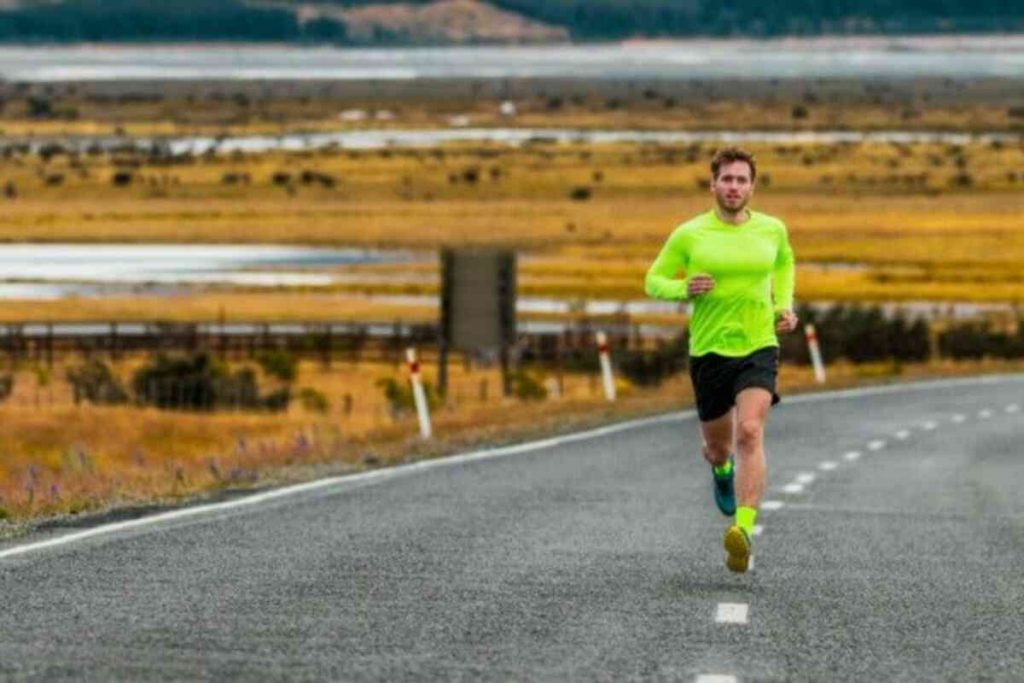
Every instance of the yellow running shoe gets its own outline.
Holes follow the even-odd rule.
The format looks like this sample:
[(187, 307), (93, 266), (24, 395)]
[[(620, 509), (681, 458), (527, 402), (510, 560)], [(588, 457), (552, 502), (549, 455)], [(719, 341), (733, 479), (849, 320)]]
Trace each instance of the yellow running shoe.
[(723, 545), (727, 553), (726, 564), (729, 570), (738, 573), (743, 573), (749, 570), (752, 558), (752, 541), (746, 531), (739, 526), (733, 525), (728, 528), (723, 539)]

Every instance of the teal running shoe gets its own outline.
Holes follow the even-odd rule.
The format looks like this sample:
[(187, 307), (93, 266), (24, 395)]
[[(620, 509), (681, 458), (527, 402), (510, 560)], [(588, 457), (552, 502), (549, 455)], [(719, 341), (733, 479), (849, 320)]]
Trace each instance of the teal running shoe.
[(733, 516), (736, 511), (736, 505), (734, 489), (734, 484), (735, 464), (727, 475), (717, 475), (712, 468), (714, 491), (715, 503), (724, 516)]

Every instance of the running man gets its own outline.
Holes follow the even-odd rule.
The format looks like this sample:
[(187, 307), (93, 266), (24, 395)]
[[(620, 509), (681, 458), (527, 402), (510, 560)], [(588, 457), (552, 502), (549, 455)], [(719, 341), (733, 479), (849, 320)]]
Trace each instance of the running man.
[(711, 190), (717, 206), (681, 225), (672, 233), (645, 277), (646, 294), (660, 299), (693, 301), (689, 343), (690, 369), (703, 441), (703, 455), (712, 468), (714, 498), (723, 515), (736, 517), (723, 538), (728, 569), (745, 573), (750, 563), (754, 522), (765, 485), (764, 426), (770, 408), (781, 400), (775, 390), (778, 367), (778, 334), (796, 330), (797, 318), (793, 310), (794, 260), (785, 225), (778, 219), (746, 208), (754, 192), (756, 168), (753, 156), (744, 150), (729, 147), (716, 153), (711, 163)]

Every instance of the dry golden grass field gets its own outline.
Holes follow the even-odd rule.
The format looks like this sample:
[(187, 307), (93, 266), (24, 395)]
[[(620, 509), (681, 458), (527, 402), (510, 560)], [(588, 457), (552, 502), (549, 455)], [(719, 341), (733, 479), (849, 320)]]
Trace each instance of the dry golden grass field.
[[(275, 243), (415, 249), (431, 253), (442, 245), (507, 245), (521, 250), (520, 293), (565, 298), (643, 299), (642, 275), (666, 236), (682, 220), (709, 207), (707, 164), (712, 145), (538, 145), (521, 148), (483, 144), (425, 150), (339, 151), (203, 157), (175, 162), (134, 156), (14, 156), (0, 160), (0, 185), (12, 188), (10, 198), (0, 200), (0, 241)], [(759, 157), (761, 174), (755, 207), (786, 220), (798, 259), (798, 297), (802, 300), (852, 300), (1022, 301), (1024, 291), (1024, 147), (1020, 144), (974, 142), (962, 145), (919, 144), (749, 145)], [(354, 294), (433, 293), (437, 287), (436, 265), (354, 266), (347, 270), (423, 276), (394, 282), (349, 282), (324, 288), (196, 290), (171, 299), (160, 297), (9, 304), (0, 311), (0, 320), (110, 318), (208, 319), (221, 309), (229, 319), (353, 318), (363, 315), (368, 304)], [(111, 183), (117, 172), (132, 174), (125, 187)]]

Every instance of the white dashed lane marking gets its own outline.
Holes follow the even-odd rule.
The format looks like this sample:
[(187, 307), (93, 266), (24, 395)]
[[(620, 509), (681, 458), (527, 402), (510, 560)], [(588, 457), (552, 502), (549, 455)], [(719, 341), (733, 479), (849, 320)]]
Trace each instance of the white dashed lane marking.
[(748, 623), (749, 607), (747, 603), (718, 603), (715, 619), (716, 623), (727, 624), (744, 624)]
[(791, 494), (798, 494), (803, 492), (804, 488), (803, 484), (795, 483), (791, 483), (784, 486), (782, 490), (786, 493)]
[(763, 526), (761, 525), (754, 525), (753, 529), (753, 533), (754, 537), (759, 537), (763, 532)]
[(815, 474), (808, 472), (800, 472), (795, 478), (795, 482), (800, 484), (805, 485), (812, 483), (815, 479)]
[(1014, 413), (1019, 412), (1020, 408), (1018, 404), (1010, 404), (1006, 406), (1005, 411), (1007, 413)]
[(857, 451), (850, 451), (844, 454), (844, 459), (851, 462), (855, 461), (861, 457), (861, 452)]
[(988, 419), (992, 417), (992, 411), (988, 409), (983, 409), (978, 412), (978, 417), (981, 419)]
[(930, 431), (935, 430), (938, 426), (936, 422), (932, 421), (927, 421), (922, 424), (922, 429), (926, 431)]
[(899, 440), (906, 440), (910, 436), (910, 432), (907, 430), (900, 430), (895, 433), (895, 438)]
[(962, 423), (966, 420), (966, 416), (962, 414), (955, 414), (951, 417), (951, 421), (958, 424)]
[(826, 461), (818, 464), (818, 469), (825, 471), (831, 471), (837, 469), (837, 463), (830, 461)]
[(872, 451), (876, 451), (880, 450), (886, 446), (886, 442), (882, 440), (873, 440), (867, 444), (867, 448)]
[(785, 504), (781, 501), (770, 500), (768, 501), (764, 501), (760, 507), (764, 510), (777, 510), (781, 509)]
[(701, 674), (696, 677), (695, 683), (738, 683), (738, 680), (736, 676), (723, 674)]

